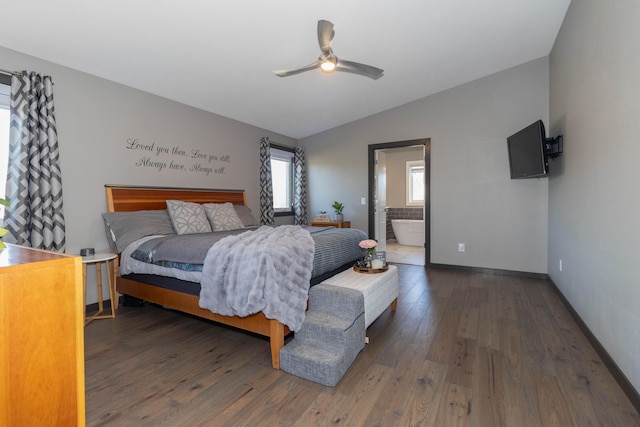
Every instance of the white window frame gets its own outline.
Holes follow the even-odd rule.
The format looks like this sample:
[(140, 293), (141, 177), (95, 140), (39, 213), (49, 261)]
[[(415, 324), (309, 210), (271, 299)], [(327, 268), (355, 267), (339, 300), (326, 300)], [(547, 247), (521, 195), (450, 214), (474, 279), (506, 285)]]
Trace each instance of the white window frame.
[[(294, 161), (294, 151), (272, 147), (270, 151), (271, 154), (272, 180), (274, 200), (274, 214), (279, 215), (289, 215), (293, 213), (293, 200), (294, 194), (293, 183)], [(287, 170), (284, 176), (278, 176), (277, 171), (274, 174), (274, 161), (286, 164)], [(283, 206), (276, 207), (276, 202), (277, 204), (283, 194), (285, 198)]]
[[(406, 162), (406, 206), (424, 206), (424, 179), (425, 167), (424, 160), (410, 160)], [(422, 175), (422, 186), (421, 199), (416, 199), (413, 197), (414, 183), (414, 174), (421, 169)]]

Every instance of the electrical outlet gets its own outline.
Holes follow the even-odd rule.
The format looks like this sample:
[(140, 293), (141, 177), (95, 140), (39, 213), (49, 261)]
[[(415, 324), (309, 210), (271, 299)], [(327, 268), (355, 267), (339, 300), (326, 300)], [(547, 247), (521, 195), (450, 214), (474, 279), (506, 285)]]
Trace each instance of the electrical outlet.
[(458, 251), (461, 252), (465, 252), (465, 243), (459, 243), (458, 247)]
[(361, 205), (365, 205), (367, 204), (366, 199), (366, 197), (361, 197)]
[(563, 260), (561, 259), (559, 259), (559, 271), (562, 272), (563, 270)]

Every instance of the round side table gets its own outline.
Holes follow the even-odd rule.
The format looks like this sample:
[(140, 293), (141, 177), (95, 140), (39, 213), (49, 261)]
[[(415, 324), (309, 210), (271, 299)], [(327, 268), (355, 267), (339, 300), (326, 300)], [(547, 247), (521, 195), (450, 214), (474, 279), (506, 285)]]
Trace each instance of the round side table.
[[(116, 262), (117, 254), (111, 253), (98, 253), (96, 254), (82, 257), (83, 269), (83, 285), (84, 305), (85, 325), (96, 319), (115, 318), (115, 311), (117, 304), (115, 284), (116, 272)], [(86, 315), (86, 297), (87, 275), (87, 264), (95, 264), (96, 268), (96, 275), (98, 299), (98, 311), (89, 316)], [(102, 277), (101, 266), (102, 262), (106, 265), (111, 305), (111, 314), (103, 314), (104, 310), (102, 288)]]

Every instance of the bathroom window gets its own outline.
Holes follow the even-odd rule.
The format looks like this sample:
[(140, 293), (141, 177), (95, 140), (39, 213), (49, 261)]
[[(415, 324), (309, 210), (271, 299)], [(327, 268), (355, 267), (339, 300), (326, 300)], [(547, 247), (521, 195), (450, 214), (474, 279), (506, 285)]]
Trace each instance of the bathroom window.
[(424, 206), (424, 161), (422, 160), (406, 161), (406, 204), (409, 206)]

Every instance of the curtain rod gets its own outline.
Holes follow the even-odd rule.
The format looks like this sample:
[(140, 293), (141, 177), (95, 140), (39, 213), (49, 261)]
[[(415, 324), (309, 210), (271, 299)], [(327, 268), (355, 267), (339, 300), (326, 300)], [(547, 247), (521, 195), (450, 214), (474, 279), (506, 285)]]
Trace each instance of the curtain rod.
[(15, 71), (11, 71), (2, 69), (0, 69), (0, 74), (11, 75), (9, 76), (16, 75), (16, 76), (21, 74), (20, 73)]

